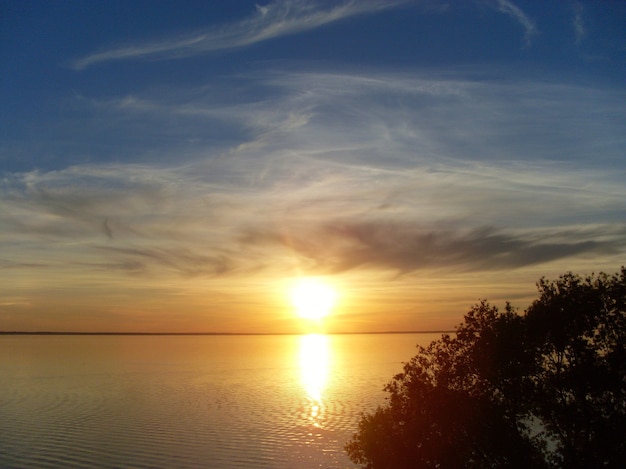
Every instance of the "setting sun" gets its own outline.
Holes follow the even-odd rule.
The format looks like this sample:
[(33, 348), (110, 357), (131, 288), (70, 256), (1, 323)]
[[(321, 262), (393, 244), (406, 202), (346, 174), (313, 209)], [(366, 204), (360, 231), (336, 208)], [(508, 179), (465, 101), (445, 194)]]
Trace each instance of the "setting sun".
[(337, 294), (334, 289), (322, 280), (310, 278), (299, 279), (292, 288), (290, 293), (292, 304), (295, 306), (297, 314), (301, 317), (307, 319), (320, 319), (328, 315), (335, 304)]

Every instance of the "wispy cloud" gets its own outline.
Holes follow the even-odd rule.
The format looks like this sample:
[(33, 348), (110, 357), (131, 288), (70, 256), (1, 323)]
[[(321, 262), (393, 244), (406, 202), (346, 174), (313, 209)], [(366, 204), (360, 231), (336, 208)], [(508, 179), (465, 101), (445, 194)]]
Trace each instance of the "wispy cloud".
[(276, 0), (268, 5), (256, 7), (255, 15), (238, 23), (218, 28), (205, 30), (186, 37), (171, 38), (142, 44), (125, 46), (88, 55), (73, 62), (73, 68), (80, 70), (101, 62), (134, 58), (157, 57), (162, 59), (184, 57), (209, 52), (243, 47), (282, 36), (295, 34), (358, 15), (372, 13), (408, 2), (408, 0), (361, 0), (357, 1), (345, 0), (332, 5), (306, 0)]
[(503, 13), (512, 17), (521, 24), (524, 29), (524, 38), (526, 46), (530, 46), (534, 37), (537, 35), (538, 31), (534, 21), (520, 8), (511, 1), (509, 0), (496, 0), (498, 10)]
[(200, 253), (188, 248), (183, 247), (171, 248), (120, 247), (108, 246), (97, 246), (97, 248), (103, 250), (108, 256), (128, 259), (123, 262), (119, 262), (115, 264), (106, 264), (114, 269), (122, 269), (133, 272), (144, 271), (153, 266), (166, 269), (185, 276), (210, 275), (218, 275), (225, 274), (232, 270), (231, 261), (226, 255), (212, 256)]
[(573, 6), (574, 11), (574, 15), (572, 21), (572, 27), (574, 31), (576, 44), (580, 44), (584, 39), (587, 33), (587, 29), (585, 24), (584, 13), (584, 7), (580, 2), (575, 2)]
[[(127, 132), (146, 138), (181, 127), (174, 139), (190, 156), (181, 162), (179, 149), (157, 142), (149, 164), (111, 162), (67, 167), (58, 170), (5, 174), (0, 183), (3, 264), (6, 272), (32, 267), (33, 276), (41, 271), (70, 272), (77, 277), (94, 271), (108, 282), (122, 283), (124, 275), (146, 278), (230, 277), (262, 271), (269, 276), (286, 275), (293, 271), (338, 272), (420, 273), (426, 270), (489, 272), (594, 256), (595, 260), (619, 258), (626, 252), (624, 227), (626, 191), (620, 164), (624, 142), (623, 91), (514, 79), (501, 75), (489, 81), (483, 68), (480, 82), (462, 74), (393, 72), (350, 74), (328, 71), (297, 73), (275, 71), (255, 74), (254, 81), (233, 79), (224, 87), (189, 90), (160, 90), (104, 100), (79, 99), (86, 127), (107, 122), (123, 142)], [(215, 126), (231, 136), (227, 147), (202, 137)], [(215, 99), (216, 94), (231, 94), (228, 87), (256, 91), (226, 102)]]
[[(409, 167), (444, 158), (460, 161), (516, 160), (521, 161), (575, 161), (585, 164), (590, 153), (608, 160), (620, 158), (620, 145), (626, 143), (621, 131), (626, 114), (615, 104), (625, 97), (620, 90), (602, 89), (559, 83), (525, 81), (494, 72), (494, 79), (473, 80), (471, 70), (466, 75), (434, 72), (408, 73), (370, 73), (350, 74), (327, 71), (303, 73), (255, 71), (255, 80), (233, 76), (228, 85), (247, 92), (225, 104), (215, 97), (220, 94), (233, 95), (227, 87), (215, 87), (207, 92), (190, 90), (188, 96), (171, 98), (166, 90), (93, 103), (96, 113), (110, 113), (111, 127), (121, 122), (118, 132), (136, 134), (161, 128), (160, 136), (171, 136), (173, 142), (196, 141), (196, 154), (247, 153), (263, 148), (277, 155), (289, 152), (344, 164), (371, 165), (377, 168)], [(161, 152), (168, 143), (161, 137), (157, 142)], [(244, 97), (251, 93), (257, 97), (252, 101)]]
[[(3, 243), (21, 248), (8, 250), (4, 266), (28, 266), (27, 262), (80, 271), (92, 269), (113, 274), (124, 272), (131, 275), (227, 276), (262, 270), (270, 275), (294, 269), (319, 273), (347, 272), (361, 268), (375, 271), (405, 273), (436, 269), (444, 271), (488, 271), (517, 268), (587, 255), (620, 256), (626, 251), (626, 227), (612, 220), (611, 210), (623, 211), (624, 189), (600, 185), (592, 192), (588, 173), (565, 174), (559, 169), (533, 174), (523, 166), (510, 170), (495, 166), (449, 167), (443, 172), (429, 166), (420, 170), (377, 170), (371, 167), (344, 166), (314, 159), (285, 157), (272, 161), (278, 172), (262, 184), (234, 176), (230, 163), (254, 173), (271, 158), (255, 153), (255, 158), (239, 157), (206, 166), (201, 162), (184, 168), (156, 168), (122, 165), (97, 168), (70, 169), (52, 174), (33, 173), (14, 178), (10, 188), (3, 182)], [(601, 215), (597, 223), (568, 225), (568, 214), (587, 212)], [(48, 249), (32, 251), (29, 243), (40, 246), (43, 238)]]
[(311, 268), (326, 273), (337, 273), (357, 268), (384, 269), (405, 273), (428, 269), (467, 271), (480, 271), (513, 269), (591, 253), (610, 255), (624, 252), (626, 248), (626, 226), (622, 226), (610, 239), (599, 239), (599, 235), (606, 234), (607, 227), (597, 227), (593, 233), (583, 229), (573, 229), (551, 232), (547, 230), (514, 232), (486, 227), (479, 227), (468, 230), (454, 230), (438, 225), (424, 226), (407, 223), (391, 223), (387, 220), (369, 221), (346, 221), (336, 220), (311, 233), (292, 233), (287, 237), (266, 232), (247, 232), (243, 240), (251, 244), (259, 243), (264, 246), (274, 243), (283, 243), (309, 261)]
[[(192, 34), (121, 46), (93, 53), (73, 61), (71, 67), (77, 70), (82, 70), (98, 63), (129, 59), (170, 59), (187, 57), (211, 52), (235, 49), (248, 46), (283, 36), (291, 35), (318, 28), (328, 24), (359, 15), (371, 14), (382, 10), (396, 8), (403, 5), (420, 3), (424, 12), (439, 12), (449, 10), (449, 5), (443, 1), (427, 2), (417, 2), (409, 0), (339, 0), (335, 2), (318, 2), (311, 0), (276, 0), (264, 6), (256, 5), (256, 10), (250, 17), (239, 22), (198, 31)], [(535, 22), (519, 7), (509, 0), (493, 0), (492, 5), (499, 11), (515, 19), (524, 29), (524, 42), (528, 47), (538, 32)]]

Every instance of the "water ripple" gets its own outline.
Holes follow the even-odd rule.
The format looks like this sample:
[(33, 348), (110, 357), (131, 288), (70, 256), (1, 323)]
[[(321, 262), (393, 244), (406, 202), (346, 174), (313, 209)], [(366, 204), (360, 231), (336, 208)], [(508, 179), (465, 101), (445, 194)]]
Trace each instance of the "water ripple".
[[(349, 367), (340, 367), (338, 355), (333, 363), (330, 349), (322, 355), (325, 363), (306, 362), (314, 369), (306, 371), (298, 354), (298, 337), (248, 337), (248, 346), (240, 338), (185, 337), (129, 338), (87, 337), (39, 344), (36, 354), (30, 342), (10, 342), (13, 352), (16, 345), (25, 347), (16, 356), (28, 356), (27, 369), (5, 358), (7, 349), (0, 343), (0, 468), (58, 468), (117, 467), (140, 468), (176, 467), (185, 468), (353, 468), (342, 447), (355, 430), (360, 411), (371, 409), (382, 401), (381, 387), (389, 376), (398, 371), (400, 361), (383, 357), (378, 367), (372, 365), (372, 355), (353, 354), (342, 359), (351, 361)], [(410, 356), (412, 346), (408, 343), (402, 359)], [(89, 355), (88, 350), (98, 350), (99, 355)], [(389, 344), (397, 342), (397, 336), (390, 338)]]

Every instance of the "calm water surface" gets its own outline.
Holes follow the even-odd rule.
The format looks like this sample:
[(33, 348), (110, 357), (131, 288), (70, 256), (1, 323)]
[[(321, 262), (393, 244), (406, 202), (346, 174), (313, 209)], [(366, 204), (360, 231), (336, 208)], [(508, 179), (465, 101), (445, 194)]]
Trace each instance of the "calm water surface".
[(377, 335), (247, 336), (0, 336), (0, 467), (120, 467), (291, 468), (353, 468), (342, 447), (356, 430), (360, 412), (371, 410), (384, 401), (383, 386), (413, 354), (417, 343), (425, 345), (441, 334), (385, 334)]

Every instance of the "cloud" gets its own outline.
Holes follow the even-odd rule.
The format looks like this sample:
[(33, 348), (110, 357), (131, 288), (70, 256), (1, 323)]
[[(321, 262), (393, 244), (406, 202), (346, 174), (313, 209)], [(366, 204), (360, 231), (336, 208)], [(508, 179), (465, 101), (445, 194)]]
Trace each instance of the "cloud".
[(104, 233), (109, 239), (113, 239), (113, 232), (110, 226), (109, 227), (109, 222), (108, 218), (105, 218), (103, 222), (102, 228)]
[(0, 259), (0, 269), (34, 269), (47, 268), (48, 266), (44, 264), (29, 262), (21, 263), (23, 262), (16, 262)]
[[(498, 220), (505, 225), (544, 223), (585, 211), (598, 214), (620, 208), (623, 194), (608, 181), (600, 180), (595, 188), (588, 173), (580, 173), (580, 183), (573, 182), (573, 174), (549, 173), (544, 169), (534, 174), (522, 167), (507, 169), (484, 165), (437, 168), (382, 170), (373, 167), (335, 164), (314, 158), (272, 155), (255, 153), (249, 157), (244, 155), (172, 168), (158, 168), (135, 165), (86, 166), (48, 173), (31, 173), (14, 177), (11, 183), (2, 185), (4, 238), (22, 243), (47, 239), (47, 244), (72, 254), (64, 256), (71, 259), (85, 254), (99, 263), (100, 253), (107, 249), (107, 257), (138, 270), (136, 262), (186, 274), (219, 274), (257, 268), (267, 259), (284, 254), (256, 250), (250, 233), (267, 233), (277, 239), (273, 247), (285, 246), (279, 239), (296, 239), (297, 255), (307, 259), (307, 246), (316, 247), (316, 239), (303, 233), (315, 233), (321, 240), (350, 238), (348, 234), (370, 229), (372, 233), (382, 233), (386, 228), (398, 239), (412, 239), (404, 225), (413, 225), (432, 234), (446, 232), (442, 239), (449, 239), (455, 230), (464, 230), (480, 224), (480, 220)], [(354, 263), (355, 255), (351, 252), (339, 265)], [(537, 198), (542, 199), (541, 210), (535, 209)], [(333, 226), (344, 226), (344, 232), (333, 230)], [(376, 236), (368, 242), (375, 247)]]
[[(181, 37), (172, 37), (139, 44), (122, 46), (90, 54), (73, 61), (71, 65), (75, 70), (82, 70), (99, 63), (120, 60), (146, 58), (163, 60), (188, 57), (212, 52), (236, 49), (249, 46), (278, 37), (296, 34), (314, 29), (355, 16), (375, 13), (382, 10), (396, 8), (406, 4), (419, 3), (411, 0), (340, 0), (333, 2), (319, 2), (311, 0), (275, 0), (264, 6), (257, 5), (254, 14), (248, 18), (236, 23), (208, 29)], [(527, 47), (531, 44), (538, 31), (534, 21), (520, 8), (509, 0), (495, 0), (493, 4), (498, 11), (515, 19), (524, 29), (524, 40)], [(449, 10), (449, 5), (441, 1), (430, 2), (422, 1), (423, 12), (439, 12)]]
[(516, 20), (521, 24), (525, 31), (524, 35), (525, 45), (530, 46), (535, 35), (537, 35), (538, 31), (534, 21), (519, 7), (509, 0), (496, 0), (498, 10), (503, 13), (510, 16)]
[(574, 15), (572, 21), (572, 27), (574, 31), (576, 44), (580, 44), (584, 39), (587, 33), (584, 16), (584, 7), (580, 2), (575, 2), (573, 6), (574, 11)]
[(226, 255), (212, 256), (198, 253), (191, 249), (184, 247), (175, 247), (161, 248), (97, 246), (101, 250), (111, 256), (126, 259), (125, 261), (106, 265), (115, 269), (129, 270), (134, 272), (145, 270), (152, 265), (166, 269), (185, 276), (212, 275), (221, 275), (232, 271), (231, 262)]
[(277, 37), (295, 34), (358, 15), (373, 13), (384, 9), (393, 8), (409, 0), (376, 0), (342, 1), (326, 8), (323, 3), (306, 0), (277, 0), (265, 6), (257, 6), (255, 14), (251, 17), (238, 23), (216, 29), (206, 30), (187, 37), (170, 39), (137, 45), (126, 46), (88, 55), (73, 62), (73, 68), (81, 70), (98, 63), (115, 60), (150, 57), (164, 59), (185, 57), (215, 51), (233, 49), (248, 46)]
[[(163, 90), (93, 102), (95, 117), (108, 119), (116, 134), (132, 140), (146, 134), (160, 138), (143, 138), (153, 155), (164, 154), (158, 161), (169, 161), (169, 152), (178, 152), (177, 158), (245, 154), (262, 151), (268, 163), (275, 155), (284, 156), (288, 153), (344, 165), (369, 166), (379, 169), (407, 169), (436, 161), (443, 164), (443, 159), (461, 161), (575, 161), (583, 164), (590, 157), (618, 161), (625, 142), (622, 130), (625, 113), (616, 104), (625, 98), (620, 90), (522, 79), (493, 71), (493, 78), (474, 79), (471, 72), (363, 72), (357, 75), (330, 71), (304, 73), (255, 71), (253, 77), (234, 77), (225, 85), (199, 87), (182, 96), (176, 91)], [(228, 103), (219, 100), (220, 95), (233, 96), (232, 87), (244, 91)], [(93, 140), (100, 138), (101, 126), (95, 126)], [(259, 172), (271, 177), (265, 166)]]
[[(361, 269), (400, 273), (430, 270), (495, 271), (593, 256), (603, 259), (624, 255), (625, 189), (621, 170), (624, 114), (621, 91), (498, 76), (490, 80), (484, 69), (479, 82), (470, 73), (398, 72), (349, 74), (329, 71), (298, 73), (271, 71), (229, 81), (227, 85), (185, 90), (165, 90), (97, 101), (80, 98), (84, 128), (106, 122), (115, 129), (114, 141), (121, 148), (127, 132), (143, 140), (177, 126), (186, 131), (172, 139), (186, 146), (154, 145), (151, 163), (102, 162), (29, 173), (5, 173), (0, 181), (0, 245), (7, 273), (11, 266), (45, 265), (56, 272), (71, 270), (78, 279), (87, 271), (119, 285), (124, 275), (149, 278), (230, 277), (262, 271), (269, 275), (289, 275), (292, 271), (357, 272)], [(232, 134), (227, 148), (201, 136), (222, 121), (221, 132)], [(215, 100), (219, 94), (233, 95), (229, 86), (245, 91), (234, 101)], [(81, 134), (91, 149), (95, 145), (90, 135)]]
[(601, 239), (602, 234), (606, 235), (607, 227), (597, 227), (592, 231), (576, 228), (550, 232), (546, 230), (515, 232), (487, 227), (479, 227), (462, 230), (437, 225), (423, 226), (407, 222), (371, 221), (347, 221), (335, 220), (312, 232), (290, 232), (288, 236), (280, 233), (263, 231), (247, 231), (241, 239), (246, 244), (256, 244), (263, 246), (280, 243), (302, 256), (311, 270), (326, 273), (337, 273), (359, 268), (389, 270), (404, 274), (416, 271), (494, 271), (514, 269), (587, 254), (599, 254), (610, 255), (624, 252), (626, 248), (626, 225), (618, 228), (609, 239)]
[[(403, 274), (428, 271), (494, 271), (519, 268), (588, 255), (620, 257), (626, 250), (626, 227), (619, 221), (625, 195), (619, 186), (592, 184), (589, 173), (573, 174), (551, 173), (545, 169), (534, 174), (522, 166), (510, 169), (484, 165), (404, 170), (376, 170), (370, 167), (334, 165), (316, 159), (273, 156), (276, 170), (267, 180), (226, 176), (237, 171), (256, 173), (269, 157), (256, 153), (253, 158), (239, 156), (209, 164), (213, 174), (207, 174), (205, 161), (182, 167), (160, 168), (125, 165), (71, 168), (51, 173), (29, 173), (2, 183), (3, 214), (0, 218), (4, 231), (1, 243), (7, 255), (0, 265), (6, 268), (45, 266), (52, 270), (96, 271), (112, 275), (200, 277), (230, 276), (263, 271), (270, 276), (295, 270), (322, 273), (350, 272), (362, 269)], [(589, 212), (587, 224), (567, 225), (570, 215)]]

